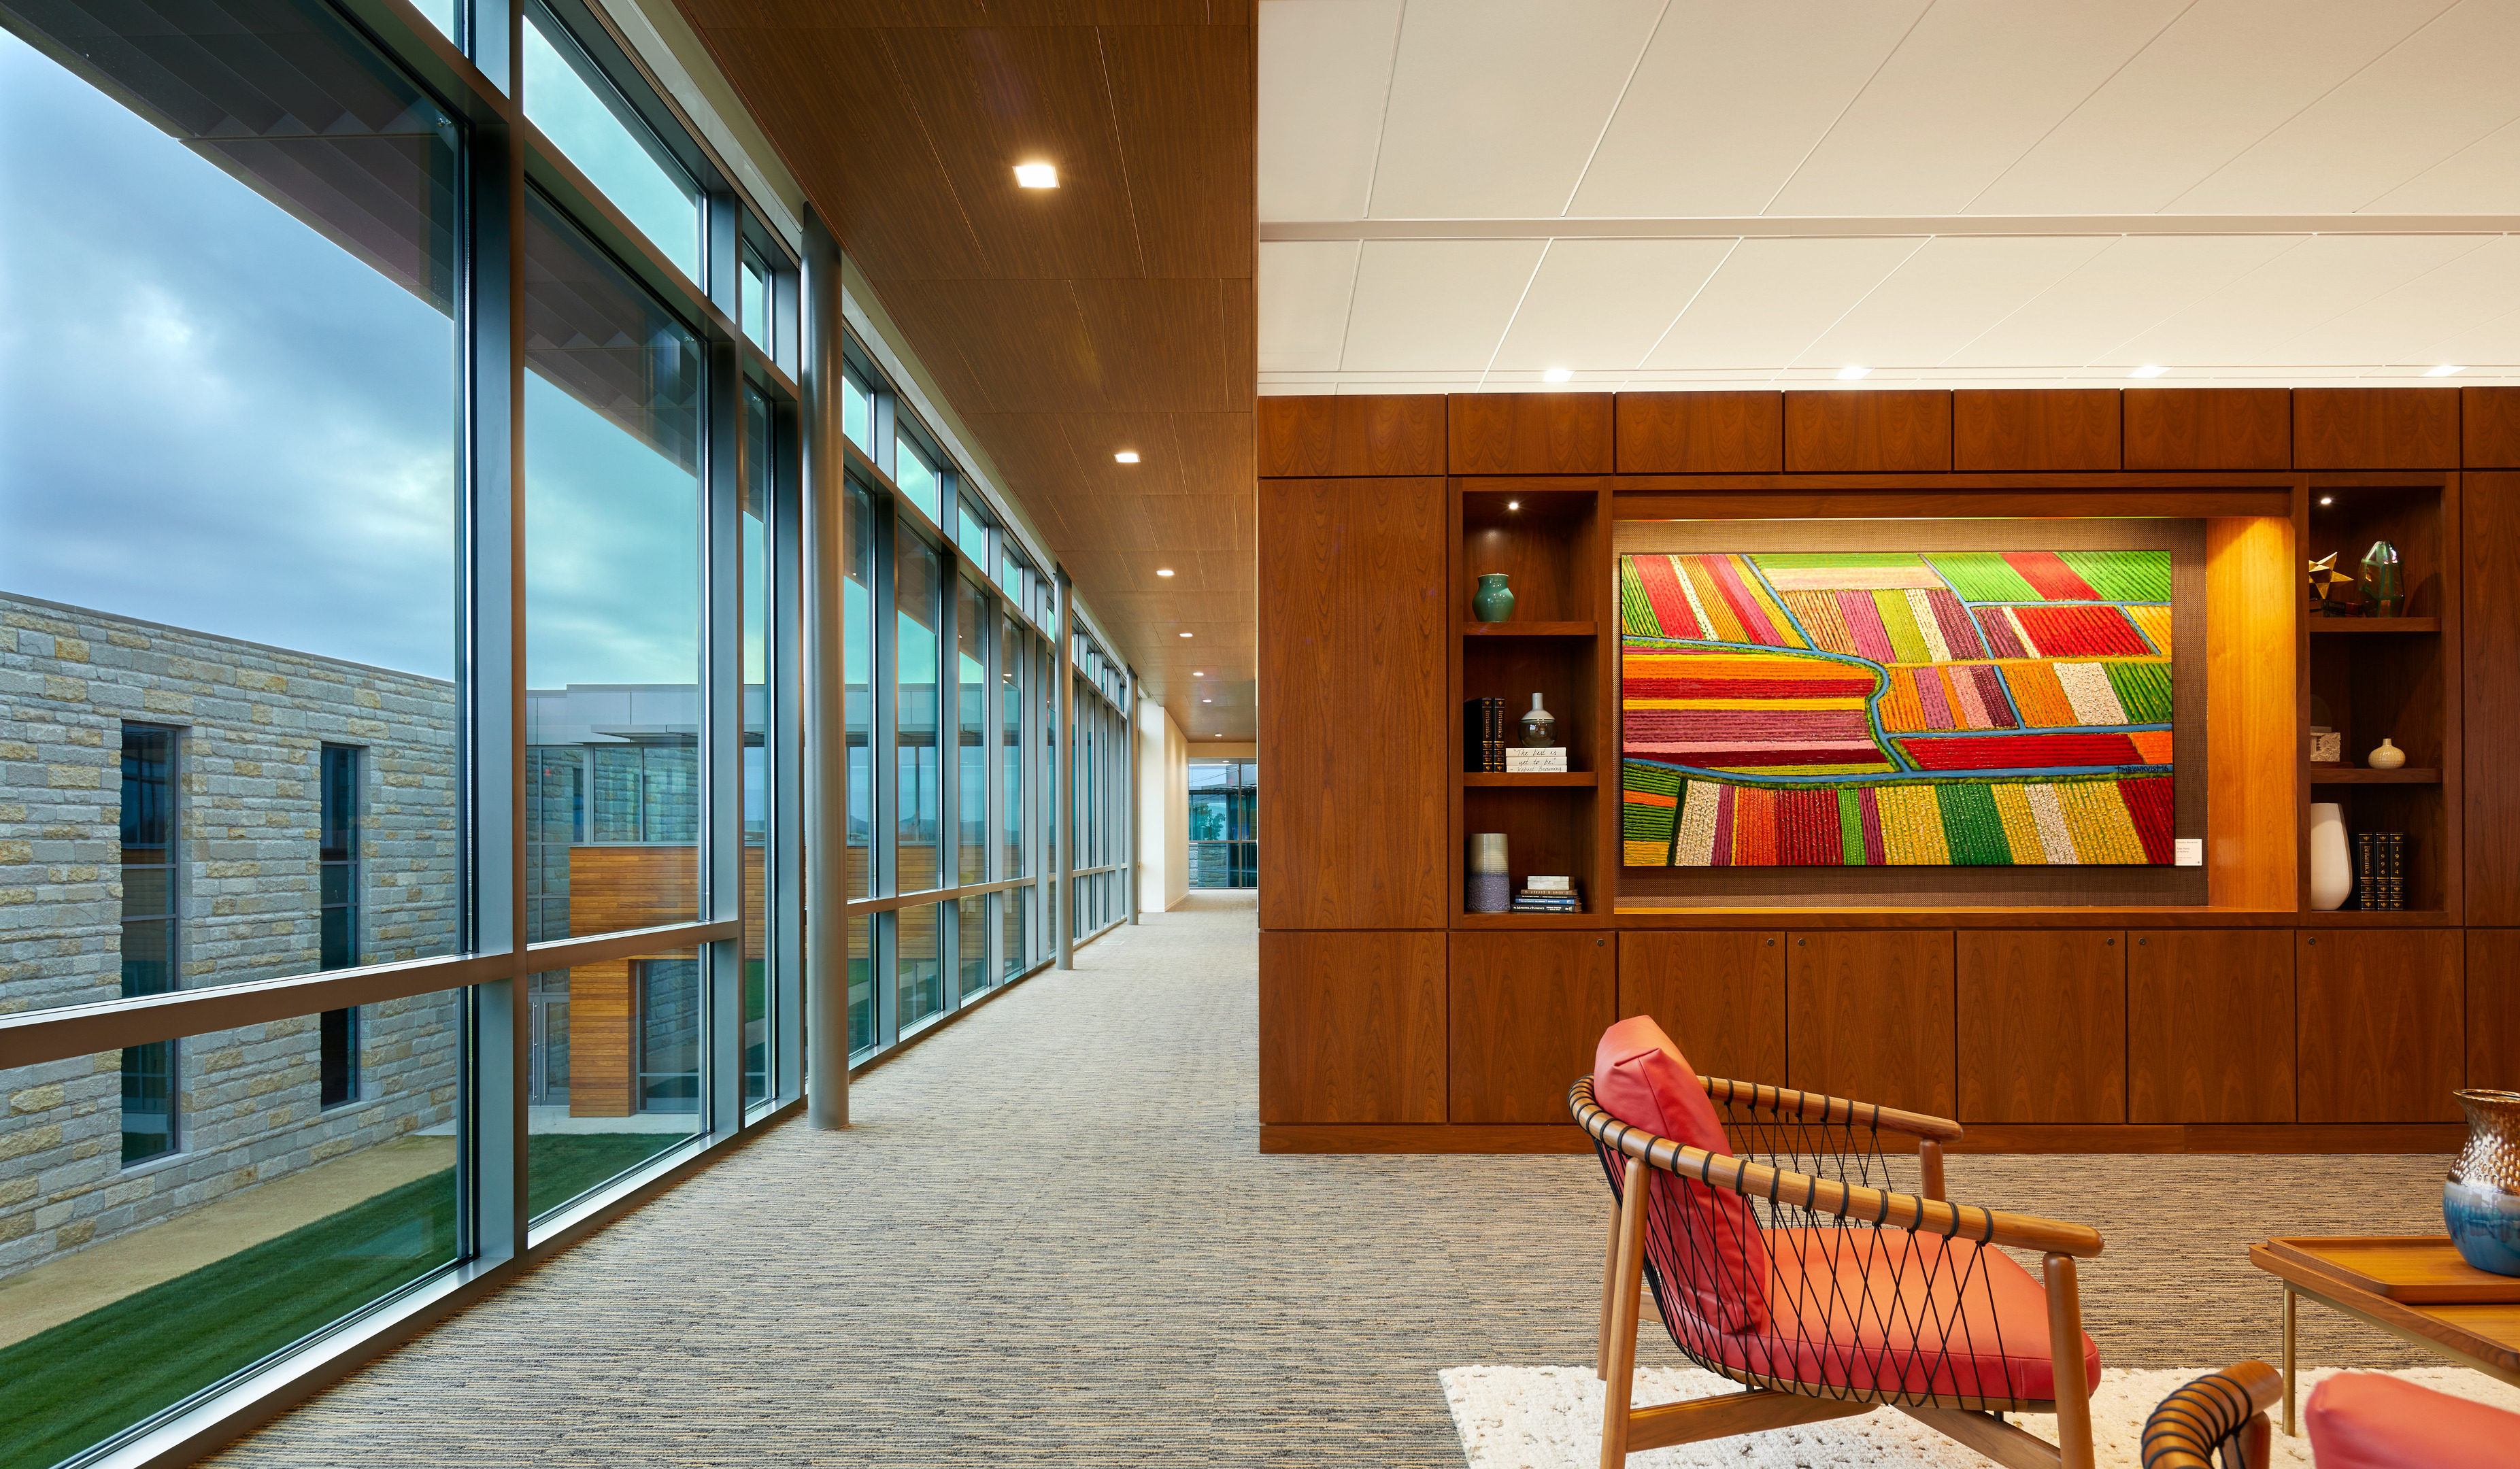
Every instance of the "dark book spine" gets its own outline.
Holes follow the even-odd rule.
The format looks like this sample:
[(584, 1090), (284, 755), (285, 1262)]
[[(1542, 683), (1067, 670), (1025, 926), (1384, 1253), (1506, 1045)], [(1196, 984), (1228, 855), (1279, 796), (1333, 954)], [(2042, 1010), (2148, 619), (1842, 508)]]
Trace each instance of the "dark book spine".
[(2356, 906), (2365, 910), (2376, 910), (2382, 905), (2377, 885), (2377, 867), (2374, 833), (2360, 832), (2355, 834), (2355, 892)]

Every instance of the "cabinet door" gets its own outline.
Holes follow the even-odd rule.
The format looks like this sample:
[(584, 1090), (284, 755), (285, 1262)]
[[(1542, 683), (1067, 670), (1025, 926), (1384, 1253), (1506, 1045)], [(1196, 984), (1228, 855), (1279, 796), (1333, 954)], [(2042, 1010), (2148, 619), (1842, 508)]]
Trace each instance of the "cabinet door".
[(2295, 1120), (2292, 1038), (2294, 1021), (2294, 933), (2289, 930), (2167, 930), (2133, 932), (2128, 957), (2128, 1121), (2140, 1124), (2229, 1123), (2288, 1123)]
[(1727, 931), (1627, 932), (1618, 937), (1618, 1017), (1652, 1015), (1700, 1075), (1782, 1086), (1785, 1072), (1785, 935), (1779, 932)]
[(1445, 1017), (1445, 936), (1438, 932), (1263, 932), (1259, 936), (1260, 1120), (1265, 1123), (1439, 1123), (1444, 1120)]
[(2461, 1086), (2464, 1073), (2462, 935), (2456, 930), (2329, 931), (2299, 935), (2298, 1109), (2303, 1123), (2377, 1123), (2459, 1120), (2462, 1114), (2452, 1093)]
[(1570, 931), (1520, 933), (1475, 931), (1451, 934), (1450, 1120), (1455, 1123), (1573, 1124), (1566, 1097), (1572, 1083), (1591, 1072), (1598, 1040), (1615, 1017), (1617, 980), (1611, 936), (1605, 932)]
[(2466, 932), (2466, 1029), (2467, 1035), (2466, 1087), (2480, 1089), (2520, 1090), (2520, 929), (2478, 930)]
[(1820, 931), (1792, 934), (1788, 948), (1788, 1085), (1798, 1089), (1945, 1117), (1954, 1111), (1955, 1033), (1954, 941), (1950, 930), (1920, 931)]
[(2075, 930), (1972, 930), (1959, 933), (1957, 948), (1958, 1119), (1964, 1122), (2031, 1124), (2115, 1124), (2125, 1122), (2126, 950), (2123, 933)]

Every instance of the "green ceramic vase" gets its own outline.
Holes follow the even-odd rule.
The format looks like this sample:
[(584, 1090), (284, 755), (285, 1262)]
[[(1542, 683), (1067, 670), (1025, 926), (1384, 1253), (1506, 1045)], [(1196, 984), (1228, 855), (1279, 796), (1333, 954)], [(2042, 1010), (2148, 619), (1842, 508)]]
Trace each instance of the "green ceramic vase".
[(1508, 584), (1508, 574), (1504, 573), (1479, 574), (1472, 601), (1472, 609), (1477, 620), (1486, 623), (1501, 622), (1509, 619), (1515, 599)]

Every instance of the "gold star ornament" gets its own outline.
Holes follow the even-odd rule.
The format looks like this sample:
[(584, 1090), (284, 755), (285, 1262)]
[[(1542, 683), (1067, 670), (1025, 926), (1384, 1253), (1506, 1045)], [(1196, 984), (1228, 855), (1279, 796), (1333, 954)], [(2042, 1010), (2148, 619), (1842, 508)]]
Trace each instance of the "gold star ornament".
[(2336, 589), (2354, 586), (2357, 578), (2336, 568), (2337, 553), (2327, 556), (2308, 562), (2309, 589), (2314, 608), (2323, 613), (2335, 614), (2351, 610)]

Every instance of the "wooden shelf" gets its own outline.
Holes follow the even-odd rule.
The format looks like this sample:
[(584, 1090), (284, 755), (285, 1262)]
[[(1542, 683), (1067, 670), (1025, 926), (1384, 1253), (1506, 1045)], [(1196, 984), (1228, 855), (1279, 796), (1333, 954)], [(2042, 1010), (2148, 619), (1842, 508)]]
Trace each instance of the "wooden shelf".
[(1462, 624), (1462, 635), (1466, 637), (1539, 637), (1589, 638), (1598, 636), (1598, 624), (1594, 621), (1469, 622)]
[(2344, 784), (2387, 784), (2439, 785), (2442, 779), (2441, 770), (2434, 768), (2403, 767), (2391, 770), (2314, 764), (2309, 766), (2311, 783), (2315, 786)]
[(1485, 772), (1462, 774), (1462, 785), (1475, 787), (1592, 787), (1598, 785), (1598, 774), (1593, 772), (1536, 773), (1507, 773)]
[(2340, 909), (2332, 911), (2304, 910), (2296, 917), (2294, 926), (2314, 928), (2352, 927), (2392, 928), (2399, 927), (2447, 927), (2456, 925), (2442, 910), (2376, 910), (2372, 911)]
[(1600, 929), (1614, 926), (1615, 914), (1591, 913), (1463, 913), (1456, 915), (1454, 927), (1473, 929)]
[(2307, 619), (2312, 634), (2406, 634), (2438, 633), (2442, 631), (2442, 619), (2438, 617), (2405, 617), (2383, 618), (2312, 616)]

